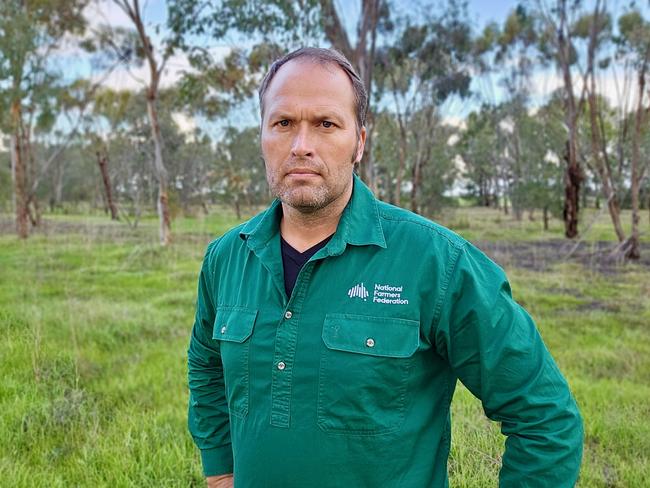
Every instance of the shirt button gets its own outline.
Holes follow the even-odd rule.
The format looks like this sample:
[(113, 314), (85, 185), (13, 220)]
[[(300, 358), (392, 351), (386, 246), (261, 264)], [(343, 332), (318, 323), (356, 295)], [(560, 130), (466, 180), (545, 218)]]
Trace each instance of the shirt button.
[(286, 311), (284, 315), (285, 319), (291, 319), (293, 314), (292, 313), (291, 311)]
[(366, 341), (366, 346), (371, 348), (375, 346), (375, 342), (373, 338), (368, 338)]
[(226, 331), (226, 326), (223, 326), (221, 329), (221, 334), (224, 334)]
[(277, 364), (277, 367), (280, 371), (284, 370), (286, 366), (285, 362), (281, 361)]

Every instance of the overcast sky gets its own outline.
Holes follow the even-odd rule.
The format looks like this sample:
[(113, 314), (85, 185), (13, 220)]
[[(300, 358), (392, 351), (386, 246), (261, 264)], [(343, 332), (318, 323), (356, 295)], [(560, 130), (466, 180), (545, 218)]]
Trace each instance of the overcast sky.
[[(472, 83), (472, 90), (479, 95), (469, 100), (451, 99), (441, 108), (441, 112), (450, 123), (458, 123), (471, 111), (477, 108), (481, 102), (499, 103), (506, 95), (502, 87), (496, 82), (498, 74), (486, 77), (475, 78)], [(476, 33), (488, 22), (495, 21), (502, 24), (508, 14), (515, 6), (517, 2), (502, 0), (481, 1), (469, 0), (469, 16)], [(92, 27), (107, 23), (114, 26), (132, 27), (129, 21), (122, 11), (109, 0), (102, 0), (88, 7), (87, 16)], [(104, 83), (115, 89), (140, 89), (148, 78), (147, 68), (144, 66), (130, 70), (117, 69)], [(534, 104), (542, 103), (549, 93), (561, 85), (561, 79), (553, 69), (535, 72), (531, 84), (531, 96)], [(158, 38), (153, 29), (157, 25), (164, 25), (166, 18), (166, 0), (147, 0), (142, 2), (144, 18), (155, 44)], [(80, 76), (100, 76), (100, 71), (94, 73), (89, 61), (81, 56), (62, 57), (59, 62), (67, 75), (72, 78)], [(162, 82), (163, 86), (170, 85), (177, 81), (182, 72), (190, 68), (184, 54), (177, 54), (170, 59)], [(336, 0), (337, 7), (348, 25), (349, 31), (353, 32), (360, 12), (360, 2)], [(256, 106), (250, 106), (233, 114), (226, 124), (249, 125), (256, 123)], [(616, 98), (617, 84), (619, 90), (621, 81), (609, 75), (601, 79), (603, 90), (612, 98)], [(393, 3), (397, 10), (417, 12), (426, 1), (420, 0), (401, 0)], [(195, 122), (187, 117), (177, 116), (179, 125), (188, 130), (192, 129)], [(222, 41), (212, 46), (215, 52), (223, 51), (225, 55), (231, 47)], [(616, 10), (624, 4), (618, 0), (610, 3)]]

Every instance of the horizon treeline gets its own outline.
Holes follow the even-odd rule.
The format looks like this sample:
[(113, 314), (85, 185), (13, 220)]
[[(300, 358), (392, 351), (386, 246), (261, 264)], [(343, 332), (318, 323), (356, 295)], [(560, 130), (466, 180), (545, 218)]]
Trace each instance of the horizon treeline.
[[(5, 0), (0, 6), (0, 211), (13, 215), (18, 236), (26, 238), (47, 212), (105, 211), (108, 217), (134, 226), (144, 214), (158, 213), (161, 244), (169, 244), (174, 217), (211, 211), (215, 204), (232, 206), (237, 215), (270, 201), (258, 141), (257, 86), (274, 59), (302, 45), (335, 47), (353, 63), (370, 93), (367, 150), (358, 172), (381, 199), (430, 217), (463, 197), (477, 205), (498, 208), (516, 220), (540, 209), (546, 226), (551, 215), (564, 221), (566, 238), (577, 238), (582, 209), (591, 205), (607, 211), (619, 243), (617, 253), (628, 258), (639, 258), (643, 209), (650, 208), (650, 3), (632, 2), (613, 5), (605, 1), (524, 1), (514, 5), (505, 18), (477, 26), (466, 2), (409, 2), (362, 0), (347, 12), (334, 0), (223, 0), (218, 2), (167, 0), (165, 23), (152, 23), (139, 0)], [(123, 14), (124, 22), (98, 22), (95, 13), (110, 6)], [(131, 73), (139, 82), (131, 89), (117, 89), (112, 81), (116, 73)], [(631, 209), (630, 231), (623, 225), (621, 209)]]

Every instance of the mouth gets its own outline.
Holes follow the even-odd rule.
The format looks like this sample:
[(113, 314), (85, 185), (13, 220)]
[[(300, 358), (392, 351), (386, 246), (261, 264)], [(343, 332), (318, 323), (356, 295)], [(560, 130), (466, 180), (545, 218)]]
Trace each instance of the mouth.
[(320, 176), (320, 175), (317, 171), (306, 168), (296, 168), (287, 172), (287, 176), (292, 177), (313, 177)]

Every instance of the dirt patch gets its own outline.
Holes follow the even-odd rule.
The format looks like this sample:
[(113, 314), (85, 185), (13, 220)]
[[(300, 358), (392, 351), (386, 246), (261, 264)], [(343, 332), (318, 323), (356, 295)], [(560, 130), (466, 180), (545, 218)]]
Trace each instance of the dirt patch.
[(650, 270), (650, 244), (641, 244), (641, 259), (632, 263), (611, 256), (616, 243), (606, 241), (590, 242), (581, 242), (576, 246), (575, 242), (560, 240), (548, 240), (546, 241), (523, 242), (499, 241), (477, 241), (473, 243), (504, 268), (517, 267), (538, 271), (544, 271), (559, 263), (579, 263), (591, 270), (609, 274), (614, 274), (629, 269), (630, 265)]
[[(577, 243), (570, 241), (556, 239), (543, 241), (473, 241), (473, 243), (504, 268), (518, 267), (536, 271), (544, 271), (556, 264), (564, 262), (581, 264), (591, 270), (613, 275), (631, 268), (629, 266), (640, 267), (650, 271), (650, 244), (641, 243), (641, 259), (635, 262), (626, 262), (611, 256), (615, 243), (607, 241)], [(81, 234), (92, 240), (120, 242), (148, 242), (157, 240), (157, 227), (145, 224), (132, 228), (125, 224), (86, 222), (59, 221), (45, 218), (40, 227), (31, 230), (32, 234), (49, 236), (71, 234)], [(205, 243), (215, 236), (207, 233), (190, 232), (174, 235), (174, 241)], [(0, 235), (11, 235), (15, 233), (15, 225), (13, 220), (0, 216)]]

